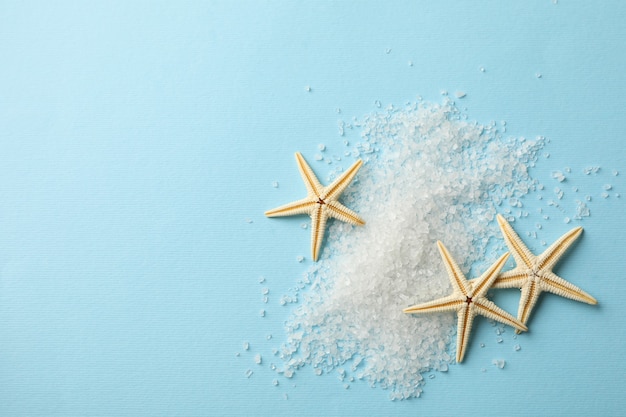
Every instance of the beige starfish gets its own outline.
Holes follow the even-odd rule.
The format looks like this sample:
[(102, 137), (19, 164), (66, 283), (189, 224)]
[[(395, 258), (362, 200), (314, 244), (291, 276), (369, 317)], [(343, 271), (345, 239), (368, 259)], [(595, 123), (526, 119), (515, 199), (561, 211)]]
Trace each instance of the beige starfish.
[(522, 323), (526, 324), (541, 292), (545, 291), (578, 301), (594, 305), (597, 304), (597, 300), (585, 292), (552, 272), (553, 267), (582, 232), (582, 227), (574, 228), (562, 236), (540, 255), (535, 257), (503, 216), (498, 215), (497, 219), (507, 245), (512, 253), (517, 265), (514, 269), (501, 274), (494, 283), (493, 288), (511, 288), (516, 287), (521, 289), (521, 297), (518, 312), (518, 318)]
[(300, 173), (308, 191), (307, 197), (265, 212), (265, 215), (269, 217), (288, 216), (300, 214), (308, 214), (312, 219), (311, 241), (313, 261), (317, 261), (324, 235), (326, 222), (329, 217), (334, 218), (355, 225), (364, 225), (365, 223), (356, 213), (338, 202), (338, 198), (354, 177), (362, 164), (361, 160), (356, 161), (353, 165), (331, 184), (323, 187), (301, 154), (297, 151), (296, 158)]
[(508, 258), (508, 252), (502, 256), (486, 271), (477, 279), (468, 281), (457, 264), (442, 243), (438, 241), (437, 244), (453, 287), (453, 293), (449, 296), (403, 309), (404, 313), (427, 313), (449, 311), (456, 311), (458, 316), (457, 333), (457, 345), (456, 362), (462, 362), (468, 342), (474, 318), (478, 314), (502, 323), (510, 325), (520, 330), (527, 331), (526, 326), (517, 320), (511, 315), (497, 306), (491, 301), (487, 299), (485, 295)]

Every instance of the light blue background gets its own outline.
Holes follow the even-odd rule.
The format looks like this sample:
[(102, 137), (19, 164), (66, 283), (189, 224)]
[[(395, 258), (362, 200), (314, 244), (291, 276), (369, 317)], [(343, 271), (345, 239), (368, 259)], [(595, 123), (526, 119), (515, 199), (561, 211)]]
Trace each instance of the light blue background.
[[(626, 409), (624, 347), (626, 328), (624, 229), (625, 198), (601, 200), (601, 185), (607, 182), (623, 194), (626, 171), (626, 53), (626, 3), (622, 1), (407, 1), (384, 2), (188, 1), (25, 2), (4, 0), (0, 4), (0, 416), (316, 415), (622, 415)], [(595, 296), (600, 304), (596, 308), (544, 295), (519, 353), (506, 353), (507, 367), (500, 371), (489, 365), (501, 347), (471, 348), (465, 363), (428, 382), (422, 399), (390, 403), (385, 391), (356, 382), (346, 391), (334, 375), (317, 377), (307, 368), (275, 387), (267, 353), (284, 341), (282, 326), (290, 311), (277, 302), (311, 264), (295, 260), (309, 252), (309, 234), (298, 227), (305, 219), (265, 220), (262, 211), (302, 196), (303, 188), (292, 156), (296, 150), (312, 157), (319, 143), (340, 144), (337, 123), (375, 111), (374, 100), (401, 105), (419, 95), (430, 101), (441, 102), (440, 90), (467, 92), (458, 104), (480, 123), (505, 120), (510, 135), (545, 135), (552, 141), (533, 175), (550, 185), (552, 170), (571, 166), (581, 186), (595, 191), (591, 217), (583, 222), (585, 235), (557, 271)], [(557, 217), (544, 225), (543, 236), (551, 242), (571, 227)], [(472, 340), (493, 340), (492, 329), (483, 321)], [(602, 178), (584, 177), (582, 167), (602, 165)], [(265, 275), (271, 303), (263, 304), (258, 276)], [(498, 296), (511, 312), (515, 309), (514, 294)], [(525, 203), (530, 210), (545, 204), (530, 197)], [(253, 354), (264, 353), (263, 366), (254, 365)], [(518, 226), (532, 231), (535, 221), (529, 219)], [(617, 178), (609, 173), (614, 167), (623, 171)]]

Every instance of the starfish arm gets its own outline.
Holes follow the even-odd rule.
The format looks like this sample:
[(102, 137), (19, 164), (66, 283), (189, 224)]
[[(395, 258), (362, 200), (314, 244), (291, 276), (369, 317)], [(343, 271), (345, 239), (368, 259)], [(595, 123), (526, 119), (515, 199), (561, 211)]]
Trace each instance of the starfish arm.
[(517, 267), (513, 269), (500, 274), (493, 283), (492, 288), (521, 288), (528, 279), (528, 270), (522, 267)]
[(438, 241), (437, 244), (451, 282), (454, 289), (459, 292), (466, 296), (470, 293), (471, 287), (458, 265), (454, 260), (445, 247), (442, 242)]
[(535, 257), (510, 225), (502, 215), (498, 214), (497, 216), (497, 220), (503, 235), (506, 243), (510, 250), (518, 266), (525, 265), (528, 269), (533, 267)]
[[(528, 321), (531, 313), (535, 306), (542, 291), (542, 286), (532, 279), (529, 279), (526, 284), (521, 287), (520, 299), (518, 309), (517, 318), (525, 325)], [(516, 334), (520, 334), (520, 330), (516, 330)]]
[(542, 289), (545, 291), (567, 298), (593, 305), (597, 305), (597, 300), (593, 297), (581, 289), (553, 273), (549, 272), (544, 274), (541, 281)]
[(329, 217), (335, 218), (344, 222), (349, 223), (355, 225), (364, 225), (365, 221), (358, 216), (355, 212), (348, 208), (343, 205), (337, 201), (331, 201), (326, 204), (326, 208)]
[(319, 181), (313, 171), (307, 163), (303, 156), (298, 152), (295, 153), (296, 159), (300, 173), (304, 182), (310, 197), (314, 196), (319, 198), (324, 188)]
[(473, 297), (480, 297), (484, 295), (492, 285), (498, 276), (499, 273), (509, 257), (509, 253), (507, 252), (500, 257), (495, 263), (476, 280), (471, 281), (475, 283), (473, 289)]
[(577, 239), (583, 231), (583, 227), (578, 227), (571, 230), (562, 236), (556, 241), (538, 257), (538, 269), (551, 270), (561, 257)]
[(470, 307), (467, 303), (466, 306), (458, 311), (457, 336), (457, 346), (456, 361), (459, 363), (463, 361), (470, 336), (474, 317), (476, 314), (475, 308)]
[(426, 313), (430, 313), (450, 311), (457, 311), (466, 301), (461, 300), (458, 295), (453, 294), (453, 295), (428, 302), (412, 306), (404, 309), (403, 312), (407, 314)]
[(308, 198), (306, 198), (297, 201), (280, 206), (271, 210), (266, 211), (265, 214), (268, 217), (274, 217), (289, 216), (301, 214), (310, 214), (315, 207), (316, 202)]
[(323, 190), (323, 194), (322, 199), (334, 200), (341, 194), (350, 183), (362, 165), (363, 164), (362, 160), (357, 160), (353, 165), (332, 183), (327, 187)]
[(324, 205), (317, 204), (317, 206), (311, 213), (312, 224), (311, 231), (311, 241), (312, 257), (314, 261), (317, 261), (320, 252), (321, 246), (324, 236), (326, 223), (328, 215), (324, 209)]
[(476, 313), (499, 322), (509, 325), (521, 331), (528, 331), (527, 327), (521, 322), (511, 315), (499, 307), (494, 303), (483, 297), (481, 297), (473, 302), (474, 308), (476, 309)]

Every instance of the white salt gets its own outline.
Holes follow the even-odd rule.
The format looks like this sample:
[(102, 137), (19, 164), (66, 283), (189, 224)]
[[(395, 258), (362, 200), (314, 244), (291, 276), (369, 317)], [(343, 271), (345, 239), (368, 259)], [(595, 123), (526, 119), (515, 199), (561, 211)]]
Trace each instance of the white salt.
[(492, 362), (492, 364), (501, 369), (502, 369), (505, 367), (506, 361), (503, 359), (494, 359)]
[[(468, 121), (451, 102), (437, 105), (421, 102), (398, 109), (391, 107), (382, 112), (370, 114), (354, 125), (361, 127), (361, 135), (352, 146), (352, 154), (364, 159), (364, 164), (354, 181), (342, 195), (342, 202), (356, 211), (368, 223), (363, 227), (355, 227), (342, 222), (330, 221), (325, 246), (320, 260), (309, 268), (307, 279), (311, 282), (299, 296), (300, 303), (286, 323), (287, 342), (280, 351), (287, 372), (309, 365), (319, 374), (358, 363), (358, 377), (389, 391), (392, 399), (419, 397), (424, 383), (423, 374), (431, 370), (445, 372), (454, 360), (454, 347), (449, 344), (455, 339), (456, 321), (454, 314), (406, 315), (401, 310), (407, 306), (448, 295), (451, 287), (436, 245), (436, 240), (442, 240), (469, 277), (482, 273), (489, 264), (485, 259), (488, 242), (491, 252), (505, 252), (503, 241), (491, 242), (490, 237), (501, 235), (494, 219), (501, 201), (517, 200), (535, 187), (527, 168), (535, 162), (544, 141), (502, 137), (495, 124), (483, 125)], [(510, 213), (512, 220), (519, 213)]]
[(257, 364), (261, 364), (262, 362), (262, 356), (260, 354), (256, 354), (254, 358), (254, 362)]
[(566, 179), (564, 175), (561, 171), (555, 171), (552, 173), (552, 177), (557, 180), (557, 181), (562, 182)]

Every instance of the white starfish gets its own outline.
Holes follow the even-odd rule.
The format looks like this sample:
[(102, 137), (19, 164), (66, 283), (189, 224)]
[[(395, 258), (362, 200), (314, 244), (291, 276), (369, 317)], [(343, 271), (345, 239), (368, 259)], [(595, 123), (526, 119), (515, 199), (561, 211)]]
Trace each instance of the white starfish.
[(457, 333), (457, 346), (456, 361), (462, 363), (470, 335), (474, 317), (480, 315), (514, 327), (519, 330), (526, 331), (526, 326), (517, 320), (511, 315), (486, 298), (486, 293), (495, 279), (508, 258), (508, 252), (502, 256), (477, 279), (468, 281), (457, 264), (442, 243), (438, 241), (437, 244), (453, 287), (453, 293), (449, 296), (403, 309), (404, 313), (427, 313), (449, 311), (456, 311), (458, 316)]
[(517, 265), (514, 269), (501, 274), (494, 283), (493, 288), (521, 288), (521, 297), (518, 312), (518, 318), (522, 323), (526, 324), (540, 294), (545, 291), (578, 301), (594, 305), (598, 303), (596, 299), (577, 287), (553, 273), (552, 269), (562, 256), (583, 231), (582, 227), (574, 228), (562, 236), (540, 255), (535, 257), (503, 216), (498, 215), (497, 219), (507, 245), (512, 253)]
[(298, 151), (296, 157), (300, 173), (307, 189), (307, 197), (265, 212), (267, 217), (289, 216), (301, 214), (308, 214), (312, 219), (311, 236), (311, 245), (313, 261), (317, 261), (324, 235), (326, 222), (329, 217), (334, 218), (355, 225), (365, 225), (364, 221), (353, 211), (338, 202), (338, 198), (352, 180), (362, 165), (362, 161), (358, 160), (345, 172), (328, 186), (322, 186), (312, 170)]

